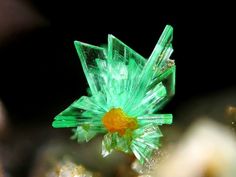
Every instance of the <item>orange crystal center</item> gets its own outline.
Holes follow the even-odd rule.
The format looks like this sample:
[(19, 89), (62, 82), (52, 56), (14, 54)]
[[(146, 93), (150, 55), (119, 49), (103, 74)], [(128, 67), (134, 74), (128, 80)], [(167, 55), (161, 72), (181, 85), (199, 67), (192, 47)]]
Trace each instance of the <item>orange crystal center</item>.
[(102, 119), (102, 121), (107, 130), (112, 133), (114, 132), (118, 132), (120, 135), (124, 135), (125, 134), (127, 129), (133, 130), (137, 128), (137, 122), (136, 118), (130, 117), (124, 113), (122, 109), (120, 108), (113, 108), (108, 112), (106, 113)]

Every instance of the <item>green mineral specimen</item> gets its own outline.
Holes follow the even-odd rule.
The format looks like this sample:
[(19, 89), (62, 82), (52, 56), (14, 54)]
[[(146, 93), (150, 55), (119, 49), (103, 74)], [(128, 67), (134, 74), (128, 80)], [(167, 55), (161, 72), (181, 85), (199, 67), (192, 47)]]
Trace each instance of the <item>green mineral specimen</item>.
[(89, 85), (89, 96), (83, 96), (74, 102), (65, 110), (56, 116), (52, 125), (56, 128), (67, 128), (72, 127), (74, 132), (73, 138), (80, 142), (89, 141), (97, 134), (101, 133), (105, 134), (102, 144), (102, 155), (105, 156), (109, 154), (114, 150), (118, 150), (127, 153), (133, 153), (141, 163), (148, 161), (153, 151), (159, 147), (159, 138), (163, 135), (157, 126), (172, 123), (172, 114), (159, 114), (157, 113), (170, 99), (174, 95), (175, 89), (175, 66), (174, 61), (169, 59), (173, 51), (172, 45), (173, 29), (171, 26), (167, 25), (164, 30), (153, 51), (148, 59), (143, 57), (112, 35), (108, 35), (108, 48), (100, 47), (76, 41), (75, 44), (85, 75)]

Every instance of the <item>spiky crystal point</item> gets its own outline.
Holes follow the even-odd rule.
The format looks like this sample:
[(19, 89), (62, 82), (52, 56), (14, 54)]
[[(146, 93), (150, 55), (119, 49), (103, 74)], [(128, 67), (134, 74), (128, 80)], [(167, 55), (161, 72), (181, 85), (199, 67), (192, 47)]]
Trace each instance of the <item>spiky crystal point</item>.
[(55, 117), (52, 127), (59, 128), (64, 128), (73, 127), (74, 134), (73, 138), (77, 139), (79, 142), (88, 141), (100, 132), (105, 134), (102, 144), (102, 153), (104, 157), (109, 154), (114, 150), (119, 150), (128, 153), (132, 152), (142, 164), (149, 159), (153, 151), (159, 147), (159, 139), (162, 135), (158, 127), (163, 124), (172, 124), (172, 114), (160, 114), (156, 113), (165, 105), (174, 94), (175, 90), (175, 64), (169, 58), (173, 50), (171, 42), (173, 35), (173, 28), (167, 25), (148, 60), (137, 53), (115, 37), (111, 35), (108, 36), (108, 48), (99, 47), (84, 43), (75, 41), (75, 45), (90, 89), (90, 96), (83, 96), (70, 105), (68, 108)]

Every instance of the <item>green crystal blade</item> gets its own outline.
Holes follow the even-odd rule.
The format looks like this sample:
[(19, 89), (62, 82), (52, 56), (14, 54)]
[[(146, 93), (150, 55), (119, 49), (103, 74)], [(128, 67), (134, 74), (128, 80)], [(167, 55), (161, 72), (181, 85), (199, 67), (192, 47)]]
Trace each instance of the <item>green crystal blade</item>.
[(95, 60), (99, 58), (100, 59), (106, 59), (106, 53), (104, 48), (99, 47), (84, 43), (77, 41), (74, 42), (78, 54), (86, 77), (90, 88), (92, 93), (92, 94), (96, 94), (100, 89), (100, 86), (97, 80), (96, 72), (98, 69)]
[(53, 123), (53, 127), (58, 128), (62, 128), (75, 127), (85, 125), (90, 125), (90, 129), (95, 131), (104, 130), (104, 128), (101, 121), (101, 117), (102, 117), (105, 111), (95, 103), (95, 100), (91, 97), (87, 97), (83, 96), (78, 100), (74, 102), (65, 110), (57, 116), (56, 116), (54, 121)]
[(123, 137), (121, 136), (117, 133), (107, 133), (104, 137), (102, 144), (102, 154), (104, 157), (110, 154), (113, 150), (114, 149), (120, 151), (126, 152), (127, 153), (131, 152), (130, 146), (131, 142), (131, 137), (129, 136)]
[(87, 128), (84, 127), (86, 126), (78, 126), (77, 128), (73, 130), (74, 134), (71, 138), (71, 139), (75, 139), (79, 142), (85, 142), (83, 141), (87, 142), (93, 138), (97, 133), (96, 131), (92, 131)]
[(52, 124), (53, 127), (56, 128), (68, 128), (77, 127), (78, 125), (78, 123), (76, 119), (74, 117), (73, 119), (75, 120), (66, 120), (64, 116), (63, 119), (64, 120), (54, 120)]
[(173, 117), (172, 114), (148, 114), (146, 115), (145, 115), (137, 117), (139, 124), (143, 125), (152, 124), (162, 125), (165, 124), (172, 124)]
[(167, 94), (166, 89), (162, 83), (158, 83), (154, 88), (149, 91), (141, 101), (141, 102), (136, 104), (131, 110), (130, 108), (130, 114), (134, 116), (137, 116), (145, 114), (153, 113), (153, 107), (154, 107), (160, 103), (158, 102), (160, 102), (165, 98)]
[(131, 147), (132, 150), (137, 159), (143, 164), (145, 162), (149, 159), (155, 149), (158, 149), (159, 143), (159, 138), (162, 137), (162, 133), (161, 132), (157, 126), (153, 126), (152, 124), (148, 124), (148, 125), (142, 127), (138, 129), (133, 132), (133, 139), (130, 147)]
[(116, 56), (120, 56), (121, 57), (124, 63), (128, 63), (128, 62), (131, 58), (135, 60), (135, 61), (139, 67), (143, 67), (145, 65), (146, 61), (146, 59), (129, 47), (121, 41), (114, 36), (112, 35), (108, 35), (108, 59), (111, 63), (115, 61), (113, 60), (119, 58)]
[(151, 85), (156, 73), (160, 70), (160, 66), (158, 65), (162, 64), (163, 66), (163, 61), (166, 61), (169, 57), (173, 50), (170, 49), (172, 49), (171, 42), (173, 33), (173, 29), (171, 26), (167, 25), (160, 38), (155, 48), (145, 65), (140, 74), (139, 79), (135, 82), (137, 82), (136, 88), (134, 88), (132, 95), (131, 100), (126, 106), (128, 110), (132, 109), (133, 105), (136, 105), (140, 103), (145, 96), (145, 95), (149, 90), (149, 86)]

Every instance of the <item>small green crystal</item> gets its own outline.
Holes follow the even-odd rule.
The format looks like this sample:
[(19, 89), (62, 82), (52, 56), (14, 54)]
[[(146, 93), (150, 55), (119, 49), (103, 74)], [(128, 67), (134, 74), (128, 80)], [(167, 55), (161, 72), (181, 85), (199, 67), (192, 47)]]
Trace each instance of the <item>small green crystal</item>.
[(72, 127), (74, 132), (73, 138), (80, 142), (88, 141), (93, 138), (96, 134), (101, 133), (105, 134), (102, 144), (102, 156), (108, 155), (114, 150), (118, 150), (127, 153), (133, 153), (141, 163), (148, 161), (153, 151), (159, 147), (159, 138), (163, 135), (157, 126), (172, 123), (172, 114), (156, 114), (168, 102), (175, 92), (175, 66), (174, 61), (169, 59), (173, 51), (172, 45), (173, 29), (171, 26), (167, 25), (164, 30), (153, 51), (147, 60), (115, 37), (111, 35), (108, 36), (108, 47), (99, 47), (76, 41), (75, 44), (82, 66), (84, 72), (89, 85), (89, 96), (83, 96), (70, 105), (68, 108), (56, 116), (52, 125), (56, 128), (65, 128)]

